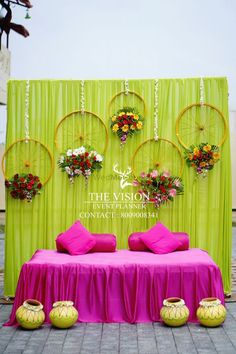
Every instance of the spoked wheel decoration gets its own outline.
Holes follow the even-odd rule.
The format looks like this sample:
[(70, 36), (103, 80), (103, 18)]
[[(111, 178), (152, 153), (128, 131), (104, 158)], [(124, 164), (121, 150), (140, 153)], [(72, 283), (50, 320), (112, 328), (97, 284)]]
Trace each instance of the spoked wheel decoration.
[(41, 193), (42, 187), (47, 183), (51, 176), (53, 171), (53, 158), (51, 153), (47, 147), (38, 140), (29, 137), (29, 80), (26, 84), (25, 125), (25, 138), (18, 139), (11, 144), (6, 150), (2, 159), (2, 169), (5, 179), (5, 185), (9, 190), (11, 196), (15, 199), (25, 200), (31, 202), (36, 195)]
[(112, 98), (109, 104), (108, 110), (110, 118), (110, 127), (112, 130), (112, 132), (117, 134), (120, 140), (121, 146), (122, 148), (126, 143), (128, 137), (131, 137), (143, 129), (144, 120), (143, 118), (146, 114), (146, 107), (144, 99), (137, 93), (129, 90), (129, 85), (128, 80), (125, 80), (125, 90), (118, 93)]
[(187, 164), (195, 169), (197, 176), (206, 177), (209, 170), (213, 169), (215, 163), (219, 161), (220, 156), (219, 151), (219, 147), (222, 146), (226, 139), (227, 135), (227, 125), (226, 120), (222, 112), (216, 107), (208, 103), (204, 103), (204, 83), (202, 77), (200, 80), (200, 103), (195, 103), (188, 106), (181, 112), (177, 119), (176, 126), (176, 134), (180, 143), (185, 149), (185, 157)]
[(135, 178), (134, 183), (135, 186), (139, 187), (139, 192), (143, 195), (144, 203), (153, 203), (156, 208), (159, 208), (161, 205), (173, 200), (176, 195), (183, 193), (183, 186), (181, 178), (184, 162), (181, 152), (177, 145), (168, 139), (158, 137), (158, 81), (155, 79), (155, 95), (154, 118), (154, 138), (146, 140), (140, 145), (139, 145), (134, 154), (131, 161), (132, 170)]
[(81, 109), (68, 114), (61, 119), (58, 124), (55, 131), (55, 143), (58, 150), (60, 151), (61, 155), (58, 161), (59, 168), (68, 175), (70, 182), (74, 183), (74, 177), (77, 177), (81, 175), (85, 177), (87, 183), (88, 178), (94, 171), (102, 168), (101, 163), (108, 144), (108, 132), (106, 126), (101, 118), (95, 113), (85, 110), (84, 103), (84, 82), (82, 79), (81, 84)]
[(53, 171), (53, 158), (51, 153), (46, 146), (39, 141), (31, 138), (19, 139), (12, 143), (4, 153), (2, 161), (2, 169), (6, 180), (5, 185), (9, 190), (12, 197), (16, 199), (31, 201), (36, 194), (40, 194), (42, 187), (47, 183), (51, 176)]

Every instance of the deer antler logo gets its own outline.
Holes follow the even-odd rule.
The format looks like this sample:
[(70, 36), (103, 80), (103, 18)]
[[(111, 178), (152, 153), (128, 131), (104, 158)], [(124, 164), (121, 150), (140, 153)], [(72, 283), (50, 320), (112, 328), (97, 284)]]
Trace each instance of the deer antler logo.
[(131, 174), (132, 170), (130, 166), (126, 169), (128, 170), (122, 171), (124, 172), (118, 170), (117, 167), (118, 169), (118, 163), (115, 163), (113, 167), (113, 171), (118, 174), (121, 180), (120, 181), (120, 185), (121, 189), (123, 189), (128, 186), (132, 186), (133, 184), (129, 182), (126, 181), (129, 179), (129, 175)]

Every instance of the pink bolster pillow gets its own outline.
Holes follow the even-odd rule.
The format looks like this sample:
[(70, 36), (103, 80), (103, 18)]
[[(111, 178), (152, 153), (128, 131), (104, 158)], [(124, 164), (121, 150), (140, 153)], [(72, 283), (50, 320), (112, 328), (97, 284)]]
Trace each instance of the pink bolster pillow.
[(88, 252), (115, 252), (116, 250), (116, 236), (113, 234), (93, 234), (91, 235), (95, 236), (96, 243), (92, 249)]
[[(137, 232), (130, 234), (130, 235), (128, 239), (129, 249), (132, 251), (150, 251), (146, 245), (144, 244), (140, 238), (140, 236), (144, 233), (142, 232)], [(189, 248), (189, 237), (187, 233), (181, 232), (172, 232), (173, 235), (179, 240), (180, 244), (176, 251), (181, 251), (190, 249)]]
[[(89, 251), (89, 253), (94, 252), (115, 252), (117, 243), (116, 242), (116, 236), (113, 234), (92, 234), (95, 238), (95, 245)], [(66, 249), (64, 249), (60, 241), (60, 238), (63, 233), (62, 233), (58, 235), (56, 239), (56, 243), (57, 251), (62, 252), (66, 252)]]

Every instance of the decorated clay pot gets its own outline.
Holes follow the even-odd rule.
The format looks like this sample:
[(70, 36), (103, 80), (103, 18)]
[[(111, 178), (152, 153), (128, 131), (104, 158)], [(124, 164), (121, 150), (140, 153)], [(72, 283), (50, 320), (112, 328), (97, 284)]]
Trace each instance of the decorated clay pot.
[(29, 299), (25, 301), (24, 301), (23, 305), (18, 308), (16, 312), (16, 317), (17, 321), (23, 328), (30, 329), (35, 329), (41, 326), (43, 323), (45, 319), (45, 315), (43, 311), (43, 305), (38, 301), (33, 299)]
[(197, 317), (200, 323), (205, 326), (208, 327), (216, 327), (223, 323), (226, 317), (226, 310), (224, 306), (222, 305), (220, 300), (216, 298), (212, 297), (208, 298), (205, 298), (201, 300), (199, 308), (197, 310)]
[(163, 321), (166, 325), (176, 327), (184, 325), (187, 321), (189, 316), (189, 311), (185, 304), (184, 300), (176, 297), (172, 297), (164, 300), (163, 303), (164, 306), (161, 308), (160, 315)]
[(62, 328), (68, 328), (72, 326), (77, 321), (78, 317), (78, 312), (73, 305), (73, 301), (58, 301), (53, 304), (53, 308), (50, 312), (49, 316), (52, 323), (55, 327)]

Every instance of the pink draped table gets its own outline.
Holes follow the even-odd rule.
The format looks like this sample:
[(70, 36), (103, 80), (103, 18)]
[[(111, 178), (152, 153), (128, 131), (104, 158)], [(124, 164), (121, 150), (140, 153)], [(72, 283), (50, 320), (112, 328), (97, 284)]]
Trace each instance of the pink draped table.
[(184, 299), (190, 311), (189, 322), (196, 322), (196, 311), (200, 300), (205, 297), (218, 297), (224, 305), (224, 295), (220, 270), (207, 253), (199, 249), (190, 249), (190, 250), (161, 255), (154, 254), (150, 252), (134, 252), (123, 249), (113, 253), (97, 253), (74, 256), (51, 250), (39, 250), (35, 253), (30, 261), (25, 263), (22, 267), (18, 282), (14, 304), (10, 318), (6, 325), (10, 326), (16, 324), (15, 313), (24, 300), (31, 298), (39, 300), (43, 304), (47, 322), (49, 322), (49, 315), (53, 302), (60, 300), (72, 300), (79, 312), (79, 322), (149, 322), (160, 321), (160, 311), (164, 299), (168, 297), (180, 297)]

